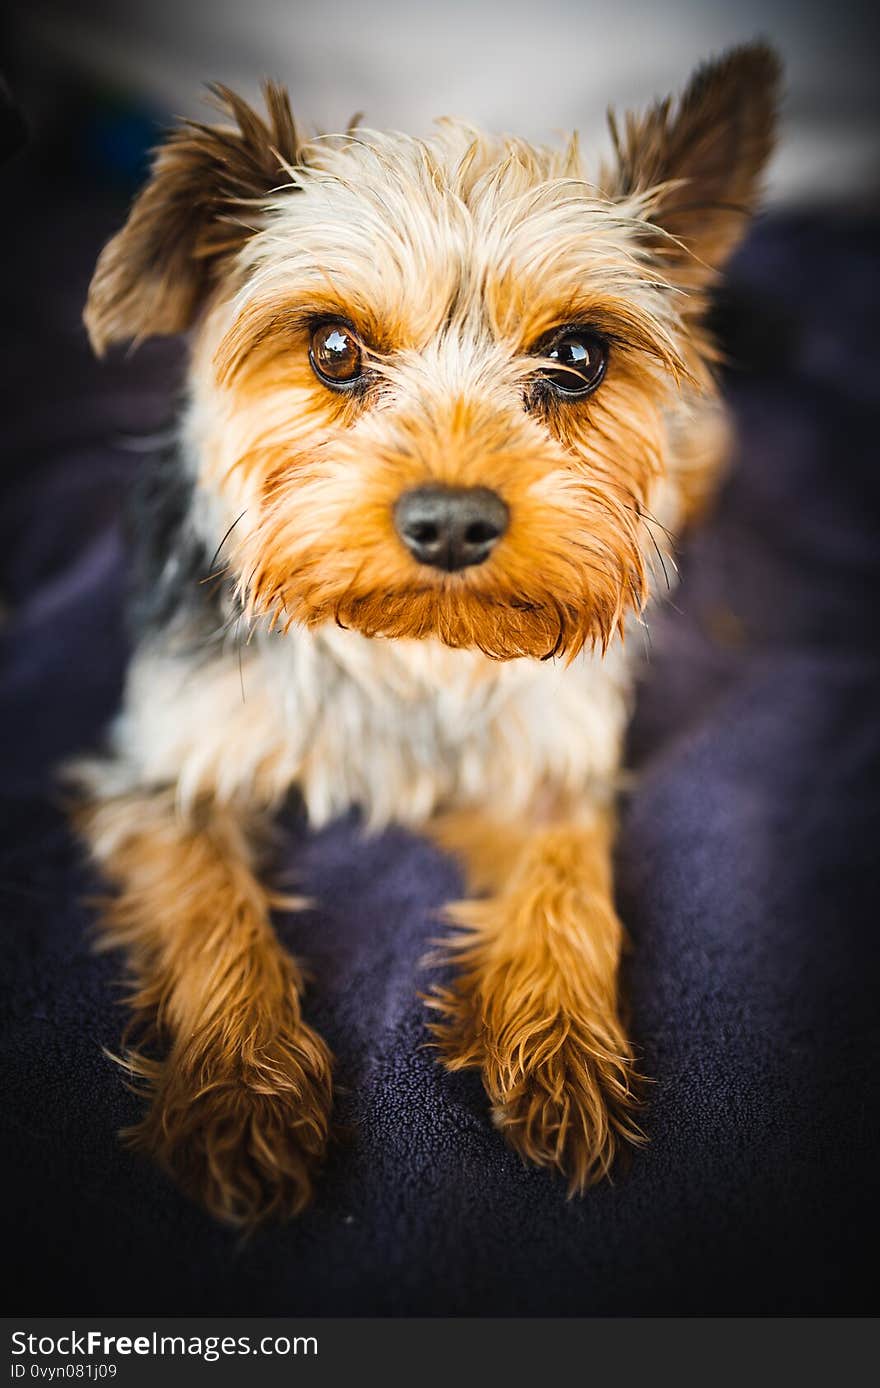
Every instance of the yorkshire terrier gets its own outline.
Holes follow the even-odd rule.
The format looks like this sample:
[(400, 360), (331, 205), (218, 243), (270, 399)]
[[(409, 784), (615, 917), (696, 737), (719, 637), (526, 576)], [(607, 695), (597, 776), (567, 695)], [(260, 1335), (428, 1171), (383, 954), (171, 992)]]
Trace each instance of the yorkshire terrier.
[(620, 1150), (642, 1141), (634, 1051), (620, 1021), (618, 970), (624, 933), (612, 897), (614, 803), (637, 662), (632, 638), (676, 533), (700, 514), (724, 463), (728, 437), (706, 315), (712, 283), (744, 233), (774, 140), (780, 65), (767, 46), (752, 43), (698, 69), (681, 97), (611, 124), (613, 156), (589, 173), (577, 138), (549, 149), (445, 119), (428, 140), (362, 129), (301, 141), (284, 89), (266, 83), (264, 116), (222, 86), (213, 90), (230, 124), (185, 123), (168, 136), (124, 226), (100, 254), (84, 317), (95, 350), (157, 334), (190, 333), (188, 384), (175, 451), (152, 470), (139, 529), (138, 640), (106, 755), (78, 765), (80, 829), (114, 892), (102, 920), (102, 940), (126, 953), (132, 1015), (122, 1061), (149, 1101), (133, 1136), (215, 1217), (245, 1225), (305, 1207), (330, 1133), (332, 1055), (302, 1014), (303, 973), (274, 935), (271, 912), (284, 901), (260, 874), (271, 816), (294, 790), (315, 827), (356, 806), (366, 827), (417, 826), (460, 860), (472, 897), (448, 907), (447, 973), (429, 996), (436, 1045), (446, 1067), (479, 1069), (497, 1127), (524, 1159), (561, 1172), (573, 1194), (608, 1174)]

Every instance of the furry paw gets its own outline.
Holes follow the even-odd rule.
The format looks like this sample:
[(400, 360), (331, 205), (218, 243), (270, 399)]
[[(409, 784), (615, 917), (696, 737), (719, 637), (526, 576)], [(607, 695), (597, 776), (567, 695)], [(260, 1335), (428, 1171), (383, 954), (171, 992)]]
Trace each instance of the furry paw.
[(183, 1191), (224, 1223), (249, 1228), (271, 1218), (286, 1218), (299, 1214), (311, 1200), (314, 1173), (323, 1158), (328, 1138), (331, 1101), (331, 1056), (323, 1040), (302, 1022), (293, 1034), (279, 1037), (247, 1057), (204, 1055), (198, 1059), (173, 1052), (162, 1065), (129, 1053), (124, 1062), (131, 1073), (147, 1083), (153, 1097), (147, 1117), (122, 1135), (132, 1146), (150, 1153), (171, 1175)]
[(491, 1048), (482, 1062), (483, 1083), (493, 1104), (493, 1122), (524, 1159), (539, 1166), (558, 1170), (567, 1180), (570, 1197), (583, 1192), (587, 1187), (608, 1176), (621, 1151), (645, 1140), (635, 1121), (636, 1101), (632, 1060), (621, 1035), (619, 1054), (611, 1054), (597, 1047), (594, 1038), (576, 1035), (568, 1021), (552, 1024), (542, 1047), (511, 1065), (500, 1061), (497, 1050)]
[(432, 1027), (443, 1060), (448, 1069), (479, 1068), (492, 1108), (494, 1123), (525, 1161), (557, 1171), (567, 1179), (570, 1197), (609, 1175), (619, 1153), (646, 1140), (636, 1122), (638, 1078), (629, 1045), (615, 1017), (589, 1017), (561, 1009), (537, 1014), (496, 994), (490, 999), (474, 995), (466, 986), (437, 990), (429, 1001), (445, 1018)]

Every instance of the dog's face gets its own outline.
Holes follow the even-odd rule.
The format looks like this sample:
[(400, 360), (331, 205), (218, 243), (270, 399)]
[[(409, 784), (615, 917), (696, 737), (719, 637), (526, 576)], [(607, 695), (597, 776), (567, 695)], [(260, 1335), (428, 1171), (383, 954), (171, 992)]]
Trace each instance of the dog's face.
[(372, 636), (438, 639), (502, 658), (576, 653), (585, 645), (605, 645), (646, 596), (644, 509), (666, 467), (671, 421), (695, 391), (710, 389), (710, 347), (701, 330), (705, 288), (738, 239), (771, 146), (778, 66), (766, 49), (753, 46), (699, 72), (675, 111), (665, 102), (615, 136), (617, 163), (588, 177), (576, 140), (557, 153), (446, 122), (429, 141), (362, 131), (300, 145), (282, 93), (268, 88), (268, 124), (227, 93), (239, 131), (187, 127), (166, 145), (127, 226), (101, 256), (86, 318), (95, 343), (194, 326), (188, 433), (218, 539), (232, 525), (224, 550), (247, 609), (278, 624), (338, 622)]

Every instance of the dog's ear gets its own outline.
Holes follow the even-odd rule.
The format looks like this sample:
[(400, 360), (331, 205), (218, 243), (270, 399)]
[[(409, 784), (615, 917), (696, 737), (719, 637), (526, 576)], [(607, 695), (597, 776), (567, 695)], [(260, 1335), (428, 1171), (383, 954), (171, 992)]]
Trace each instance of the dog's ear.
[(636, 194), (649, 195), (646, 216), (661, 232), (651, 239), (651, 248), (662, 260), (663, 271), (684, 288), (700, 288), (725, 262), (741, 239), (760, 192), (762, 175), (774, 145), (782, 68), (775, 52), (760, 41), (734, 49), (697, 70), (677, 104), (670, 97), (641, 115), (627, 115), (622, 128), (608, 113), (617, 162), (606, 186), (616, 199)]
[(134, 201), (126, 224), (101, 252), (90, 287), (84, 319), (93, 347), (100, 355), (109, 344), (183, 331), (191, 324), (203, 299), (216, 280), (225, 257), (239, 248), (253, 231), (261, 200), (290, 177), (289, 169), (298, 162), (298, 136), (285, 89), (269, 81), (264, 84), (265, 116), (258, 114), (240, 97), (220, 84), (210, 87), (218, 106), (236, 124), (215, 126), (192, 121), (183, 122), (156, 152), (148, 182)]

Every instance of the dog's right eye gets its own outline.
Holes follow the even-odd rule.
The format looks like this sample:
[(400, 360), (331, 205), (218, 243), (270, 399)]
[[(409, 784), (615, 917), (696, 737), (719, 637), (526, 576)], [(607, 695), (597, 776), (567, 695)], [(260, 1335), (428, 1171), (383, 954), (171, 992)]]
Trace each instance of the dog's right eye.
[(582, 398), (592, 393), (601, 383), (604, 377), (608, 359), (608, 346), (606, 341), (592, 329), (575, 327), (561, 330), (545, 344), (545, 355), (549, 365), (542, 370), (541, 379), (548, 384), (559, 397), (574, 399)]
[(357, 384), (363, 376), (363, 354), (361, 344), (351, 328), (343, 321), (326, 321), (313, 328), (310, 343), (309, 356), (312, 367), (319, 379), (331, 389), (347, 389)]

